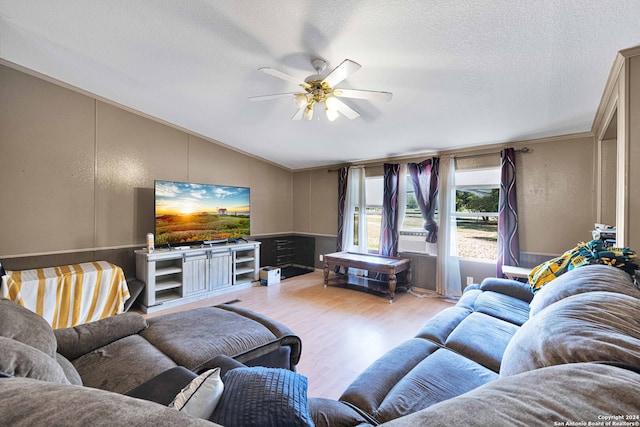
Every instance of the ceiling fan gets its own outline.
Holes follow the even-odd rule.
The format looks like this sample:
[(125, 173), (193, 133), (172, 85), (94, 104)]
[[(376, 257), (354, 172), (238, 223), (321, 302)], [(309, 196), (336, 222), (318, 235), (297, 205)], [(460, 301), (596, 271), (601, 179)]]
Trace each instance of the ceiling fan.
[(379, 101), (391, 101), (392, 93), (388, 92), (353, 89), (342, 89), (334, 87), (362, 67), (352, 60), (346, 59), (339, 65), (325, 76), (321, 75), (326, 67), (326, 61), (319, 59), (312, 59), (311, 64), (317, 73), (302, 80), (272, 68), (264, 67), (258, 70), (275, 77), (299, 85), (302, 91), (250, 97), (250, 101), (260, 101), (292, 96), (294, 102), (298, 109), (291, 120), (312, 120), (314, 113), (314, 107), (319, 104), (324, 104), (325, 113), (328, 120), (333, 121), (341, 114), (350, 119), (355, 119), (361, 115), (338, 98), (352, 98)]

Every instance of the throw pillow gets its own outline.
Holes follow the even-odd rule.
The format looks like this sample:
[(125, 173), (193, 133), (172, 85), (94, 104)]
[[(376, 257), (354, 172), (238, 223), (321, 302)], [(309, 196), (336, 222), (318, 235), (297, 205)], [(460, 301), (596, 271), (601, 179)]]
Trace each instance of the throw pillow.
[(168, 406), (173, 408), (199, 418), (208, 419), (213, 412), (221, 397), (224, 387), (220, 377), (220, 368), (216, 368), (207, 371), (192, 380), (174, 399)]
[(277, 368), (251, 367), (242, 367), (228, 371), (223, 378), (225, 385), (225, 390), (219, 403), (210, 420), (214, 422), (228, 427), (241, 426), (313, 426), (307, 396), (308, 381), (306, 377), (289, 370)]

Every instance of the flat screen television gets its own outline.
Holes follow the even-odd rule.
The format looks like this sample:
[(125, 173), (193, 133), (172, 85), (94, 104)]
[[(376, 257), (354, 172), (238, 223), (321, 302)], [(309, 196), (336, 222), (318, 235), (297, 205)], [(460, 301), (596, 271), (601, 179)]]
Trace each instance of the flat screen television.
[(160, 246), (177, 246), (222, 240), (232, 238), (243, 238), (250, 235), (250, 188), (243, 187), (156, 180), (154, 186), (155, 212), (155, 245)]

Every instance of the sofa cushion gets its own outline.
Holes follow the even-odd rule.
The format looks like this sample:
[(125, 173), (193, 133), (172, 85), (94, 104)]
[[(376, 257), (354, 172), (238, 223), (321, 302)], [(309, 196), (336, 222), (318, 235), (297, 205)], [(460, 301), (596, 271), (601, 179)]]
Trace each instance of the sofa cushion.
[(91, 388), (49, 383), (25, 378), (15, 378), (13, 379), (2, 379), (0, 390), (0, 419), (3, 425), (18, 426), (112, 427), (119, 426), (212, 426), (211, 422), (187, 415), (156, 403)]
[(79, 373), (85, 386), (97, 388), (120, 393), (124, 393), (163, 372), (176, 366), (172, 360), (139, 335), (130, 335), (84, 355), (72, 362)]
[(54, 359), (56, 353), (57, 347), (56, 339), (50, 326), (42, 317), (10, 300), (4, 299), (0, 299), (0, 336), (12, 339), (23, 343), (39, 350)]
[(54, 333), (58, 343), (58, 352), (67, 358), (73, 360), (96, 349), (104, 346), (121, 338), (136, 334), (148, 326), (146, 321), (140, 314), (134, 313), (125, 313), (110, 317), (96, 321), (68, 328), (56, 329)]
[(37, 349), (21, 342), (5, 337), (0, 337), (0, 371), (7, 373), (16, 377), (26, 377), (45, 381), (66, 384), (70, 384), (63, 370), (56, 360), (48, 355)]
[(500, 371), (500, 366), (503, 355), (506, 348), (511, 339), (518, 329), (518, 326), (500, 319), (481, 313), (475, 312), (466, 317), (450, 335), (446, 341), (445, 346), (482, 365), (497, 373)]
[(562, 299), (575, 294), (597, 291), (602, 291), (620, 293), (640, 298), (640, 291), (633, 283), (630, 276), (625, 272), (615, 267), (596, 264), (585, 266), (567, 272), (546, 285), (538, 291), (530, 304), (530, 316), (533, 316), (548, 306)]
[[(543, 368), (514, 376), (501, 378), (456, 398), (440, 403), (429, 408), (385, 424), (385, 427), (431, 426), (436, 427), (463, 426), (519, 426), (542, 427), (566, 425), (605, 425), (614, 418), (602, 418), (617, 415), (638, 415), (638, 403), (640, 399), (640, 374), (616, 367), (592, 363), (580, 363)], [(636, 423), (636, 420), (616, 419), (622, 423)]]
[(139, 334), (180, 365), (192, 369), (220, 354), (234, 356), (273, 341), (277, 338), (265, 325), (237, 313), (213, 307), (205, 307), (196, 309), (154, 317), (148, 320), (149, 327)]
[(242, 426), (313, 426), (307, 398), (307, 378), (289, 370), (279, 368), (249, 367), (242, 367), (231, 370), (224, 375), (225, 390), (210, 420), (227, 427)]
[(478, 288), (481, 287), (477, 284), (468, 285), (464, 290), (462, 295), (456, 303), (456, 306), (459, 307), (465, 308), (472, 311), (474, 306), (476, 298), (483, 292)]
[(470, 309), (456, 305), (456, 306), (448, 308), (438, 313), (430, 319), (427, 322), (417, 333), (416, 337), (430, 340), (443, 346), (453, 329), (454, 331), (462, 321), (472, 313)]
[(373, 414), (398, 382), (410, 372), (423, 360), (441, 347), (430, 341), (417, 338), (413, 338), (404, 342), (387, 352), (375, 361), (352, 382), (339, 399), (361, 409), (368, 414)]
[(484, 278), (479, 288), (483, 291), (491, 291), (503, 294), (520, 300), (529, 303), (533, 297), (533, 294), (529, 285), (515, 280), (500, 278), (491, 278)]
[(498, 378), (497, 374), (473, 361), (447, 349), (439, 349), (416, 365), (411, 371), (396, 383), (378, 407), (369, 413), (376, 421), (382, 423), (420, 410), (440, 402), (457, 396)]
[(474, 304), (474, 311), (486, 314), (493, 317), (504, 320), (519, 326), (525, 322), (529, 317), (529, 303), (520, 299), (498, 292), (488, 290), (479, 295)]
[(364, 425), (368, 425), (369, 421), (353, 408), (345, 403), (331, 399), (314, 397), (308, 399), (309, 403), (311, 416), (316, 427), (346, 427), (357, 426), (364, 427)]
[(542, 367), (562, 364), (595, 361), (627, 363), (631, 365), (640, 366), (640, 301), (636, 298), (626, 295), (608, 292), (589, 292), (568, 297), (549, 306), (535, 315), (518, 330), (507, 347), (503, 359), (500, 374), (504, 376), (513, 375)]

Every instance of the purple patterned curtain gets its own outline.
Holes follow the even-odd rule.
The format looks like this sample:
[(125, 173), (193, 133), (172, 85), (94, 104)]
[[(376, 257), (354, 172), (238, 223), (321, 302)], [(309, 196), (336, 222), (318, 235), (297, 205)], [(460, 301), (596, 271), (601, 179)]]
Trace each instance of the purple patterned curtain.
[(415, 194), (424, 222), (423, 228), (427, 231), (426, 241), (429, 243), (437, 243), (437, 238), (438, 226), (434, 218), (438, 194), (439, 166), (440, 159), (437, 156), (419, 163), (409, 163), (408, 168), (414, 188)]
[(380, 237), (379, 254), (387, 256), (397, 256), (398, 252), (398, 232), (399, 228), (398, 223), (398, 196), (400, 181), (399, 173), (400, 169), (400, 164), (392, 164), (384, 163), (384, 180), (383, 207), (381, 229)]
[(515, 153), (513, 148), (509, 148), (501, 151), (501, 178), (498, 213), (498, 248), (497, 271), (497, 277), (503, 277), (502, 266), (507, 265), (518, 266), (520, 257), (519, 247), (518, 224), (516, 194)]
[(344, 217), (345, 203), (347, 187), (348, 167), (344, 167), (339, 170), (338, 174), (338, 224), (337, 241), (336, 250), (339, 252), (343, 250), (342, 246), (343, 238), (343, 229)]

